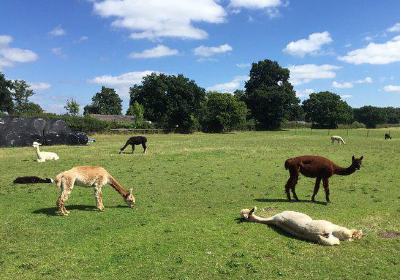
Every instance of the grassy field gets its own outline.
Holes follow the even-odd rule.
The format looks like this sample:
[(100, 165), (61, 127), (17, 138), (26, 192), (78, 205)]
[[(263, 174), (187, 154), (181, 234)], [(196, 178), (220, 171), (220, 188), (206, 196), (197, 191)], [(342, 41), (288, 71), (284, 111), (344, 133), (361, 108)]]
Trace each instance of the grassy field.
[[(370, 131), (368, 136), (366, 130), (333, 132), (343, 136), (347, 144), (343, 146), (331, 145), (327, 132), (306, 130), (275, 132), (240, 132), (228, 134), (148, 135), (148, 154), (142, 154), (142, 147), (137, 147), (137, 154), (118, 154), (119, 149), (127, 139), (126, 135), (95, 135), (97, 142), (84, 147), (58, 146), (42, 148), (57, 153), (61, 158), (56, 162), (36, 163), (33, 147), (0, 149), (0, 279), (278, 279), (399, 279), (400, 246), (398, 238), (384, 238), (388, 231), (400, 232), (400, 190), (400, 130), (392, 130), (393, 140), (384, 141), (383, 136), (387, 129)], [(32, 175), (53, 178), (59, 173), (78, 165), (98, 165), (104, 167), (126, 188), (133, 188), (137, 205), (132, 209), (127, 207), (120, 196), (109, 185), (102, 190), (106, 212), (95, 211), (93, 189), (76, 187), (65, 206), (72, 212), (66, 217), (58, 216), (54, 205), (60, 191), (53, 184), (13, 185), (12, 181), (18, 176)], [(294, 238), (274, 227), (240, 221), (239, 210), (257, 205), (260, 216), (268, 216), (287, 209), (303, 212), (317, 219), (325, 219), (350, 228), (361, 229), (368, 235), (363, 239), (353, 242), (343, 242), (340, 246), (326, 247)], [(349, 166), (352, 155), (364, 157), (362, 169), (349, 176), (334, 176), (331, 181), (331, 203), (326, 206), (322, 187), (316, 199), (319, 203), (310, 203), (314, 180), (301, 177), (297, 187), (297, 193), (302, 202), (287, 203), (283, 188), (289, 175), (283, 166), (286, 158), (304, 154), (316, 154), (328, 157), (341, 166)]]

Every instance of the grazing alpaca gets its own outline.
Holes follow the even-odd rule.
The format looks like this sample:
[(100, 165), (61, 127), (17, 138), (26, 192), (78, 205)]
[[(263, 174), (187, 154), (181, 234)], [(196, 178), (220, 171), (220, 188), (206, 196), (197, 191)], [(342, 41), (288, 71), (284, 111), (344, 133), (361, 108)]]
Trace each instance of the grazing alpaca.
[(96, 205), (95, 207), (104, 212), (105, 208), (102, 202), (102, 194), (101, 190), (104, 185), (109, 184), (123, 197), (128, 206), (132, 208), (135, 202), (135, 199), (132, 193), (132, 188), (128, 191), (123, 188), (104, 168), (95, 166), (78, 166), (57, 175), (55, 182), (57, 187), (61, 187), (62, 192), (56, 203), (62, 215), (67, 215), (69, 213), (64, 206), (65, 201), (67, 200), (75, 184), (85, 186), (93, 186), (95, 195)]
[(303, 213), (291, 211), (285, 211), (268, 218), (257, 217), (254, 213), (257, 208), (255, 206), (252, 210), (246, 209), (241, 210), (241, 216), (250, 221), (274, 225), (299, 238), (319, 243), (326, 246), (339, 245), (341, 241), (351, 241), (362, 238), (363, 234), (361, 230), (349, 229), (334, 224), (325, 220), (315, 220)]
[(331, 144), (334, 144), (335, 141), (337, 141), (339, 145), (344, 144), (345, 144), (344, 139), (343, 141), (342, 137), (338, 136), (331, 136)]
[(15, 184), (27, 184), (44, 183), (52, 183), (54, 182), (53, 179), (48, 178), (44, 179), (34, 176), (26, 176), (22, 177), (18, 177), (12, 182)]
[(285, 186), (286, 194), (289, 201), (291, 201), (290, 192), (291, 189), (295, 200), (299, 200), (296, 194), (295, 189), (298, 179), (300, 173), (307, 177), (316, 178), (316, 181), (312, 198), (313, 202), (319, 189), (321, 180), (322, 180), (326, 196), (326, 201), (329, 202), (329, 178), (334, 175), (349, 175), (360, 169), (363, 157), (358, 159), (353, 156), (352, 159), (352, 164), (347, 168), (340, 167), (328, 159), (323, 157), (310, 155), (305, 155), (300, 157), (290, 158), (285, 161), (285, 169), (289, 170), (290, 176)]
[(37, 142), (33, 142), (33, 145), (31, 145), (35, 148), (37, 156), (37, 162), (44, 162), (47, 160), (58, 160), (59, 158), (57, 154), (52, 152), (42, 152), (39, 150), (39, 146), (41, 146), (41, 144)]
[(392, 139), (389, 133), (385, 133), (385, 140), (390, 139)]
[(135, 145), (142, 145), (144, 151), (142, 152), (146, 153), (147, 146), (146, 148), (146, 146), (147, 138), (143, 136), (134, 136), (130, 138), (126, 143), (120, 150), (120, 154), (122, 154), (125, 149), (128, 145), (131, 145), (132, 147), (132, 153), (134, 153), (135, 149)]

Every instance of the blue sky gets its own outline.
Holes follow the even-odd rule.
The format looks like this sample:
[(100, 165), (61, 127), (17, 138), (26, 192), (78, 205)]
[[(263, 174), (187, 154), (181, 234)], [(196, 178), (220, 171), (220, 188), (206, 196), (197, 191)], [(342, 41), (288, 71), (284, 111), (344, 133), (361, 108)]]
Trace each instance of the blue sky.
[(37, 94), (31, 98), (49, 112), (63, 113), (66, 100), (74, 98), (83, 106), (91, 103), (91, 98), (103, 85), (115, 88), (124, 101), (124, 110), (128, 106), (128, 87), (140, 82), (142, 76), (154, 71), (170, 74), (183, 74), (206, 89), (228, 92), (243, 88), (244, 82), (248, 77), (251, 63), (266, 59), (277, 60), (281, 66), (291, 69), (291, 79), (300, 98), (304, 101), (309, 93), (327, 90), (340, 94), (353, 108), (367, 105), (400, 107), (400, 0), (376, 1), (372, 0), (334, 1), (308, 0), (226, 0), (222, 1), (204, 0), (44, 0), (39, 1), (1, 0), (2, 15), (0, 19), (0, 69), (8, 79), (23, 79), (29, 82)]

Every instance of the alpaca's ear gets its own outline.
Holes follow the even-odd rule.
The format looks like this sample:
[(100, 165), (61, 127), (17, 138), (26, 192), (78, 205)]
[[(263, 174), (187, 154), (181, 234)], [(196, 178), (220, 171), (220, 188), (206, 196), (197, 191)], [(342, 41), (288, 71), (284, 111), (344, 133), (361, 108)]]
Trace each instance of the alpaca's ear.
[(352, 161), (356, 160), (355, 159), (354, 154), (352, 157)]
[(363, 156), (361, 156), (360, 160), (364, 159), (363, 158)]
[(129, 192), (131, 195), (133, 193), (133, 189), (130, 189)]

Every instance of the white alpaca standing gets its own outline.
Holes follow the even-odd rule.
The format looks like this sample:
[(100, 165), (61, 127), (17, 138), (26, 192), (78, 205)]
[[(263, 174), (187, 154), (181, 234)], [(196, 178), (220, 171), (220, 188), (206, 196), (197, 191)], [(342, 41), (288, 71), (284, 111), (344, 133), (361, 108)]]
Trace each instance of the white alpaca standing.
[(331, 136), (331, 140), (333, 145), (336, 140), (339, 144), (339, 145), (344, 144), (345, 144), (345, 142), (342, 137), (338, 136)]
[(350, 241), (360, 239), (363, 235), (361, 230), (349, 229), (334, 224), (328, 221), (322, 220), (314, 220), (307, 215), (299, 212), (289, 211), (285, 211), (274, 216), (267, 218), (258, 217), (254, 213), (256, 206), (252, 210), (244, 209), (241, 212), (241, 216), (247, 220), (268, 224), (272, 224), (275, 225), (289, 233), (297, 237), (319, 243), (326, 246), (339, 245), (341, 241), (345, 240)]
[(41, 146), (41, 144), (37, 142), (33, 142), (33, 145), (31, 145), (35, 148), (37, 156), (37, 162), (44, 162), (47, 160), (58, 160), (59, 158), (59, 157), (56, 153), (50, 152), (42, 152), (39, 150), (39, 146)]

